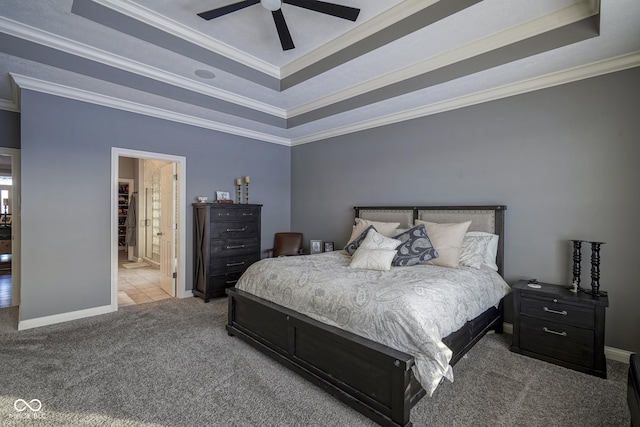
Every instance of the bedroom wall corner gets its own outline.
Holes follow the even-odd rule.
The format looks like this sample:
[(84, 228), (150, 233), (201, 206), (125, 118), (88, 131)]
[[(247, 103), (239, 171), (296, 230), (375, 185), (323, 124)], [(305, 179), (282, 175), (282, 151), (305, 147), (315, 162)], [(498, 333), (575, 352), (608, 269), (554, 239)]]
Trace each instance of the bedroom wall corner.
[[(640, 156), (638, 111), (640, 107), (640, 67), (365, 131), (292, 147), (292, 228), (304, 232), (306, 238), (335, 241), (337, 248), (346, 243), (354, 216), (353, 205), (442, 205), (506, 204), (505, 276), (509, 284), (526, 277), (554, 283), (570, 282), (571, 256), (570, 239), (607, 241), (601, 252), (601, 289), (609, 292), (610, 305), (606, 315), (606, 345), (628, 351), (640, 352), (640, 312), (636, 307), (640, 292), (635, 272), (636, 242), (640, 240), (640, 229), (634, 226), (640, 207), (637, 189), (640, 176), (637, 160)], [(589, 285), (589, 251), (583, 251), (583, 285)], [(511, 323), (511, 306), (506, 305), (506, 321)]]

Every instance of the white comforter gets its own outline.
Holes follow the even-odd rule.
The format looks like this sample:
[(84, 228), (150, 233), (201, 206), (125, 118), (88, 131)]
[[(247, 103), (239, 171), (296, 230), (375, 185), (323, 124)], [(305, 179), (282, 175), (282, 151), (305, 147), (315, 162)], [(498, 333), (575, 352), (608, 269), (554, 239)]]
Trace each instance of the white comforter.
[(449, 363), (453, 352), (442, 342), (442, 338), (462, 327), (466, 321), (473, 319), (490, 307), (495, 306), (511, 289), (494, 270), (466, 268), (455, 269), (429, 265), (405, 267), (392, 267), (390, 271), (357, 270), (348, 268), (350, 257), (342, 250), (314, 255), (266, 259), (253, 264), (240, 279), (235, 287), (294, 310), (324, 323), (332, 325), (409, 354), (415, 357), (414, 375), (430, 396), (444, 376), (453, 382), (453, 374)]

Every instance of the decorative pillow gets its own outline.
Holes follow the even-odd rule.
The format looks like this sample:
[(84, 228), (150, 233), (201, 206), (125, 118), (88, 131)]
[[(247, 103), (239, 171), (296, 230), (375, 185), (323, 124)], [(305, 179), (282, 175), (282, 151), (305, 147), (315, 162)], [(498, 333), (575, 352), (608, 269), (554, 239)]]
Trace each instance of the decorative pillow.
[(353, 255), (354, 253), (365, 239), (367, 235), (370, 230), (376, 230), (374, 226), (369, 226), (368, 228), (364, 230), (361, 234), (347, 244), (344, 249), (349, 255)]
[(407, 230), (393, 237), (403, 242), (396, 249), (397, 253), (392, 264), (395, 266), (409, 266), (418, 264), (438, 257), (438, 253), (431, 243), (426, 231), (425, 225), (421, 224), (409, 230)]
[(497, 257), (499, 237), (498, 235), (485, 232), (478, 232), (475, 231), (466, 233), (466, 236), (470, 236), (474, 237), (478, 236), (490, 238), (484, 254), (482, 266), (483, 265), (495, 271), (498, 271), (497, 261)]
[(457, 223), (446, 223), (440, 224), (420, 220), (416, 220), (416, 224), (425, 224), (427, 235), (438, 253), (438, 257), (430, 261), (428, 261), (432, 264), (446, 267), (459, 268), (459, 260), (463, 239), (472, 221)]
[(355, 269), (366, 269), (384, 271), (390, 270), (393, 259), (396, 254), (396, 249), (368, 249), (360, 248), (353, 254), (349, 268)]
[(374, 229), (368, 231), (366, 236), (360, 245), (358, 249), (396, 249), (402, 242), (399, 240), (386, 237), (379, 233)]
[(351, 242), (361, 235), (362, 232), (366, 230), (370, 226), (374, 226), (377, 231), (385, 236), (390, 237), (394, 235), (396, 228), (401, 224), (398, 222), (388, 222), (370, 221), (359, 218), (355, 218), (355, 226), (353, 227), (351, 236), (348, 241)]
[(484, 258), (487, 247), (491, 239), (491, 236), (477, 236), (466, 233), (462, 243), (462, 247), (459, 260), (459, 265), (480, 269), (484, 262)]

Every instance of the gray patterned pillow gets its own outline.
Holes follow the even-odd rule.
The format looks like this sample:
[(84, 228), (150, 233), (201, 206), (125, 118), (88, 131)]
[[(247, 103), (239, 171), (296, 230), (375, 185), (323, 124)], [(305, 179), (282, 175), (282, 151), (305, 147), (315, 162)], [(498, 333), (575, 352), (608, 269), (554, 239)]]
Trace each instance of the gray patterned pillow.
[(370, 226), (364, 230), (359, 236), (350, 242), (345, 246), (344, 250), (350, 254), (348, 255), (353, 255), (358, 248), (364, 240), (371, 229), (376, 230), (374, 226)]
[(396, 255), (392, 263), (395, 266), (409, 266), (418, 264), (438, 257), (438, 253), (432, 244), (426, 232), (425, 226), (421, 224), (392, 238), (400, 240), (404, 242), (398, 246), (396, 250)]

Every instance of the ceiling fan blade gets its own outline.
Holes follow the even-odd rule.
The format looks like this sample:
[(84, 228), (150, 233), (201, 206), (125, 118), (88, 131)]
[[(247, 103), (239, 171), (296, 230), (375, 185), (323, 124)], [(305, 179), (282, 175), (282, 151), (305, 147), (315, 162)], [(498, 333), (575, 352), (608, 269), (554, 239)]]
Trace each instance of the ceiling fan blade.
[(290, 50), (295, 48), (295, 46), (292, 39), (281, 9), (272, 12), (273, 17), (283, 50)]
[(196, 14), (206, 20), (210, 20), (230, 13), (253, 5), (260, 3), (260, 0), (247, 0), (207, 11)]
[(283, 0), (284, 3), (327, 14), (340, 18), (352, 21), (356, 21), (360, 11), (360, 9), (355, 8), (322, 1), (312, 0)]

